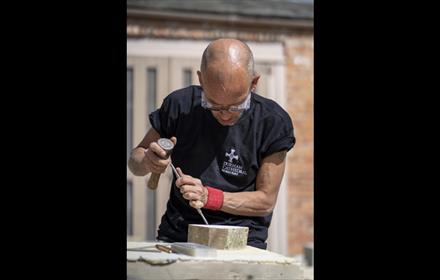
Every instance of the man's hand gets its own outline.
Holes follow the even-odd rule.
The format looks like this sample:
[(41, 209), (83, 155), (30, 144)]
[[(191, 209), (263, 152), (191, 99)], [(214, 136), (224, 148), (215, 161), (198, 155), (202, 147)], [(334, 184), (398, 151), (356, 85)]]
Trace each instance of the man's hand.
[(180, 168), (175, 168), (181, 177), (176, 180), (176, 185), (180, 190), (184, 198), (190, 201), (189, 203), (191, 207), (196, 208), (201, 208), (205, 205), (207, 200), (208, 192), (207, 188), (203, 186), (201, 180), (184, 174), (183, 173)]
[[(159, 174), (163, 173), (168, 165), (172, 161), (169, 159), (163, 159), (166, 153), (157, 143), (158, 139), (160, 139), (160, 134), (151, 128), (144, 137), (140, 144), (132, 150), (128, 164), (130, 171), (136, 176), (144, 176), (151, 172)], [(177, 141), (176, 137), (171, 137), (171, 141), (176, 145)]]
[[(170, 157), (169, 157), (165, 159), (166, 155), (166, 151), (161, 148), (157, 143), (156, 140), (155, 142), (151, 142), (148, 148), (144, 151), (145, 155), (145, 156), (142, 161), (142, 162), (147, 169), (151, 172), (159, 174), (164, 173), (167, 167), (170, 163), (171, 161)], [(171, 137), (170, 141), (172, 141), (175, 146), (177, 141), (176, 137)]]

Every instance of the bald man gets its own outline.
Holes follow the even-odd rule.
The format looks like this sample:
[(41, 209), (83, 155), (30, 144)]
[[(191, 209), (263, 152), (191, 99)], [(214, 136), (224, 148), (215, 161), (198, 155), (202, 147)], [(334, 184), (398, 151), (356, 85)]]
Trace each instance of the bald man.
[[(289, 115), (275, 102), (259, 95), (255, 91), (260, 75), (255, 73), (253, 55), (249, 47), (243, 42), (233, 39), (219, 39), (210, 43), (202, 55), (200, 71), (197, 72), (200, 86), (191, 86), (174, 91), (165, 98), (160, 108), (149, 115), (149, 119), (152, 127), (137, 147), (133, 149), (128, 165), (133, 175), (144, 176), (151, 172), (156, 173), (163, 173), (172, 160), (182, 177), (178, 179), (174, 176), (166, 211), (162, 217), (157, 239), (168, 242), (187, 242), (188, 223), (203, 224), (202, 219), (194, 208), (202, 208), (206, 218), (210, 224), (244, 226), (249, 227), (248, 245), (266, 250), (268, 231), (285, 167), (286, 154), (295, 144), (293, 125)], [(175, 144), (171, 158), (165, 159), (165, 151), (156, 143), (160, 137), (171, 139)]]

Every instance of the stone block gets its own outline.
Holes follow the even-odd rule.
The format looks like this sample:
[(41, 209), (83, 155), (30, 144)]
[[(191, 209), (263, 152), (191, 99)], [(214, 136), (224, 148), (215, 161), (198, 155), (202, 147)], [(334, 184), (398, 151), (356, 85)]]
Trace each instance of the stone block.
[(247, 244), (247, 241), (249, 229), (248, 227), (217, 225), (190, 224), (188, 228), (188, 242), (191, 242), (206, 245), (218, 249), (232, 249), (232, 250), (245, 248)]

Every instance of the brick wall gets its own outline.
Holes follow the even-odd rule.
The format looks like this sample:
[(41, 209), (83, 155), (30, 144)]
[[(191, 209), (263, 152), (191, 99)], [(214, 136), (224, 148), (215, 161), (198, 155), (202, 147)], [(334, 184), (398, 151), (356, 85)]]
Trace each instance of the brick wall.
[(294, 149), (288, 155), (288, 190), (288, 226), (289, 254), (295, 254), (302, 253), (304, 244), (313, 241), (313, 37), (310, 35), (300, 35), (287, 38), (284, 42), (287, 69), (286, 73), (287, 77), (286, 81), (287, 93), (286, 107), (294, 123), (296, 142)]
[(307, 243), (313, 241), (313, 36), (312, 31), (281, 32), (277, 29), (270, 32), (255, 30), (236, 30), (219, 26), (206, 26), (202, 28), (198, 25), (186, 25), (173, 22), (168, 24), (163, 21), (159, 23), (127, 19), (127, 32), (129, 37), (171, 38), (178, 39), (211, 40), (222, 37), (236, 38), (244, 41), (265, 42), (282, 42), (285, 48), (286, 66), (286, 88), (287, 100), (286, 104), (287, 110), (294, 123), (296, 142), (294, 149), (288, 155), (288, 168), (286, 172), (288, 179), (288, 240), (289, 244), (288, 255), (294, 255), (303, 253), (303, 246)]

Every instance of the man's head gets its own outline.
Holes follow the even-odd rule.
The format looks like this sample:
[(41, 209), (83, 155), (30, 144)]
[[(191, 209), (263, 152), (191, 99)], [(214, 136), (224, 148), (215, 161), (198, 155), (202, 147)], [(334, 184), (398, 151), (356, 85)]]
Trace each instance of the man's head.
[(200, 71), (197, 72), (206, 100), (216, 108), (225, 109), (218, 111), (212, 111), (214, 117), (223, 125), (233, 125), (241, 116), (241, 112), (229, 112), (228, 108), (242, 104), (246, 99), (251, 90), (254, 90), (260, 76), (255, 74), (254, 69), (254, 62), (252, 53), (249, 47), (244, 43), (238, 40), (232, 39), (219, 39), (210, 43), (203, 53)]

